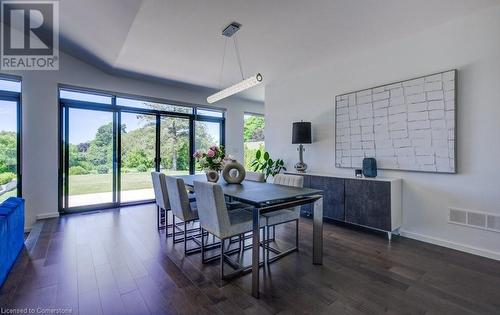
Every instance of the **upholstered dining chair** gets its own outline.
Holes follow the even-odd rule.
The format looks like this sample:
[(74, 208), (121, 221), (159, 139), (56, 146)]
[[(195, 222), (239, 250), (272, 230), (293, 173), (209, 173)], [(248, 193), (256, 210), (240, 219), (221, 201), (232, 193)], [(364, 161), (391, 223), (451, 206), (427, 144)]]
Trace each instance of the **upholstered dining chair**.
[[(165, 228), (166, 232), (166, 238), (170, 237), (174, 232), (178, 234), (180, 232), (176, 232), (177, 228), (173, 224), (168, 222), (168, 211), (170, 211), (170, 206), (167, 188), (166, 179), (166, 174), (159, 172), (151, 172), (152, 181), (155, 198), (155, 202), (157, 206), (157, 224), (158, 230)], [(195, 193), (190, 193), (188, 194), (190, 202), (195, 202)], [(174, 217), (172, 213), (172, 222), (176, 222), (175, 221)], [(170, 228), (173, 232), (168, 232)]]
[[(226, 251), (226, 242), (235, 236), (240, 236), (252, 230), (253, 223), (252, 218), (252, 213), (243, 209), (235, 209), (228, 211), (221, 186), (215, 183), (194, 181), (194, 187), (196, 194), (200, 224), (202, 229), (201, 254), (203, 263), (213, 259), (209, 258), (205, 259), (205, 250), (204, 231), (210, 233), (220, 239), (220, 275), (221, 279), (226, 279), (231, 278), (240, 273), (248, 267), (244, 267), (240, 264), (231, 260)], [(236, 267), (236, 271), (229, 274), (224, 274), (224, 263), (227, 261), (231, 265)], [(261, 220), (261, 226), (264, 226), (264, 220)], [(240, 251), (242, 245), (240, 241)]]
[(155, 201), (157, 208), (157, 228), (162, 229), (165, 225), (168, 231), (168, 224), (167, 211), (170, 210), (170, 206), (168, 196), (165, 179), (165, 174), (158, 172), (151, 172), (153, 186), (155, 197)]
[(265, 182), (265, 177), (264, 173), (258, 172), (253, 172), (247, 171), (246, 173), (245, 180), (253, 181), (258, 182)]
[(184, 251), (185, 255), (197, 253), (201, 250), (199, 247), (187, 250), (187, 243), (190, 239), (200, 246), (196, 239), (197, 235), (187, 235), (195, 232), (199, 232), (199, 228), (192, 229), (188, 229), (187, 224), (198, 220), (198, 216), (197, 203), (193, 202), (190, 202), (184, 182), (181, 178), (166, 176), (166, 185), (169, 197), (170, 207), (174, 217), (174, 228), (175, 226), (175, 218), (176, 218), (182, 221), (184, 226), (183, 231), (184, 235), (182, 239), (176, 239), (176, 233), (173, 233), (173, 242), (175, 243), (184, 242)]
[[(297, 251), (299, 246), (298, 237), (299, 230), (298, 229), (298, 224), (300, 216), (300, 206), (296, 206), (296, 207), (263, 214), (262, 217), (265, 219), (266, 229), (264, 244), (265, 250), (265, 259), (267, 263), (274, 261), (294, 251)], [(275, 241), (275, 226), (281, 224), (292, 222), (293, 220), (295, 223), (296, 236), (295, 241), (295, 247), (283, 252), (280, 251), (271, 247), (271, 241)], [(303, 176), (287, 174), (278, 174), (274, 176), (274, 184), (297, 187), (303, 187)], [(276, 255), (271, 259), (269, 255), (272, 250)], [(270, 237), (270, 229), (273, 228), (273, 238)]]
[[(244, 180), (259, 182), (265, 182), (265, 177), (264, 173), (258, 172), (256, 172), (246, 171)], [(238, 172), (238, 170), (234, 169), (230, 171), (230, 175), (233, 176), (237, 176)]]

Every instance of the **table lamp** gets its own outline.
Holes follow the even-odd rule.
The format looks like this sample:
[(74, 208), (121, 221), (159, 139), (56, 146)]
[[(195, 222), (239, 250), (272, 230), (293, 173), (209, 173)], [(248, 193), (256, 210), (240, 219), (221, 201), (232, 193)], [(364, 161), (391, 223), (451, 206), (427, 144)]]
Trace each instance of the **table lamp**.
[(299, 152), (299, 161), (294, 167), (297, 172), (306, 172), (307, 168), (307, 164), (303, 162), (303, 155), (304, 149), (303, 144), (311, 144), (312, 142), (311, 126), (311, 122), (306, 122), (300, 121), (302, 122), (294, 122), (292, 128), (292, 144), (299, 144), (298, 150)]

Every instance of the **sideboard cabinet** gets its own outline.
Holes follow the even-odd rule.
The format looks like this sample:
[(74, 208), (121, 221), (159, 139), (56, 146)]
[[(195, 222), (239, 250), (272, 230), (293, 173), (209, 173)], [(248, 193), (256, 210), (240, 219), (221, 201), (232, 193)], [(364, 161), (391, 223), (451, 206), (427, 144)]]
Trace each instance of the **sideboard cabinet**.
[[(319, 189), (323, 191), (324, 218), (331, 219), (387, 232), (389, 240), (393, 233), (400, 228), (402, 217), (402, 195), (401, 186), (402, 180), (397, 178), (359, 178), (339, 175), (310, 173), (288, 173), (291, 174), (304, 176), (304, 187)], [(304, 216), (311, 216), (313, 212), (311, 205), (302, 206), (301, 213)]]

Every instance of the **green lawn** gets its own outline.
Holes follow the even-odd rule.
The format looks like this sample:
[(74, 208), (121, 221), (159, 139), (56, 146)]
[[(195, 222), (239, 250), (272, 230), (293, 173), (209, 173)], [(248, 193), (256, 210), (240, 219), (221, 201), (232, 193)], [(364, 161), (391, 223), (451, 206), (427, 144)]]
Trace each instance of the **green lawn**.
[[(88, 175), (70, 175), (69, 184), (70, 195), (92, 194), (93, 193), (110, 192), (112, 189), (112, 174), (90, 174)], [(152, 188), (151, 176), (150, 172), (138, 173), (125, 173), (121, 175), (121, 187), (122, 191)], [(187, 171), (168, 171), (166, 175), (178, 175), (187, 174)]]
[(5, 193), (6, 194), (0, 195), (0, 202), (2, 202), (9, 198), (10, 197), (16, 197), (17, 195), (17, 189), (14, 189), (10, 191)]

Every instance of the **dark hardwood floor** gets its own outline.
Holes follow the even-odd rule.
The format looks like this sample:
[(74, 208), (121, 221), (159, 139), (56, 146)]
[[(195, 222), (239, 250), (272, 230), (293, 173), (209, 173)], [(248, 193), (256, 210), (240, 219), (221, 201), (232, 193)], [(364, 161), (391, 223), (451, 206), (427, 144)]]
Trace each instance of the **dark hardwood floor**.
[[(73, 314), (261, 314), (288, 313), (319, 314), (500, 314), (500, 262), (479, 257), (408, 239), (396, 237), (390, 244), (382, 235), (325, 223), (324, 234), (324, 266), (314, 266), (311, 262), (312, 221), (303, 218), (300, 227), (300, 251), (278, 261), (262, 272), (260, 300), (250, 296), (251, 276), (247, 275), (228, 283), (220, 283), (218, 279), (218, 262), (202, 266), (199, 255), (184, 257), (182, 243), (173, 247), (171, 239), (166, 240), (164, 232), (156, 231), (155, 207), (149, 205), (124, 208), (96, 213), (70, 215), (38, 222), (26, 240), (26, 246), (0, 292), (0, 305), (4, 308), (52, 308), (71, 309)], [(278, 229), (276, 234), (286, 242), (294, 241), (294, 230), (291, 224)]]

